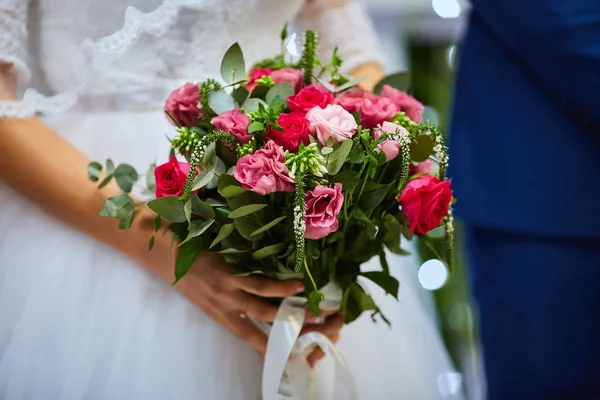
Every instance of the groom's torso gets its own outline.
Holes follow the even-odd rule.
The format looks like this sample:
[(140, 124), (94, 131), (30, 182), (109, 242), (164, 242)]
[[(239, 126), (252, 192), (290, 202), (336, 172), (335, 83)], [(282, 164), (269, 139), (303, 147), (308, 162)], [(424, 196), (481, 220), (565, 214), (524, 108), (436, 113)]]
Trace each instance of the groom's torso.
[[(535, 72), (527, 69), (522, 65), (518, 54), (512, 53), (478, 15), (475, 7), (468, 32), (461, 48), (461, 59), (457, 80), (450, 144), (451, 153), (450, 171), (457, 200), (456, 213), (468, 222), (480, 226), (562, 236), (600, 236), (600, 163), (600, 136), (586, 129), (548, 88), (537, 80)], [(569, 75), (578, 73), (575, 64), (572, 69), (556, 79), (569, 79)]]

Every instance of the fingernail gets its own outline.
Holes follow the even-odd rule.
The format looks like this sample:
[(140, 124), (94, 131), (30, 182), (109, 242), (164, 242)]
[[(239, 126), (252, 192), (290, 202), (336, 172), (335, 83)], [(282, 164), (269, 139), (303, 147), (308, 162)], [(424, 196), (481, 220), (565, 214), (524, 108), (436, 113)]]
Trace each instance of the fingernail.
[(299, 283), (296, 288), (296, 292), (302, 292), (306, 289), (305, 288), (303, 283)]
[(318, 323), (320, 320), (320, 318), (315, 316), (311, 314), (310, 314), (305, 317), (305, 322), (308, 323)]

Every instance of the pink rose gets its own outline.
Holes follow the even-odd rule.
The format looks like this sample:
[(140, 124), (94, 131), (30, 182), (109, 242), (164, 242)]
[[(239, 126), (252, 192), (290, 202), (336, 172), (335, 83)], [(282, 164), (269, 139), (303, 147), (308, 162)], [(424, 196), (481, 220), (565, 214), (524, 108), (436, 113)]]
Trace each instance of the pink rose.
[(379, 96), (374, 96), (371, 98), (366, 98), (361, 109), (361, 125), (365, 128), (371, 129), (391, 118), (397, 113), (397, 108), (389, 99)]
[(252, 135), (248, 134), (248, 127), (251, 121), (249, 117), (238, 109), (232, 109), (234, 110), (227, 111), (211, 119), (211, 124), (215, 126), (216, 130), (224, 131), (229, 133), (237, 139), (239, 143), (244, 144), (248, 143), (251, 139)]
[[(198, 120), (202, 118), (203, 113), (198, 104), (200, 100), (200, 92), (198, 84), (187, 83), (172, 92), (167, 98), (165, 106), (165, 111), (169, 113), (177, 122), (180, 126), (190, 128), (196, 126)], [(173, 122), (170, 117), (166, 116), (172, 124)]]
[(295, 93), (301, 89), (303, 81), (303, 75), (302, 71), (296, 69), (290, 68), (284, 68), (277, 70), (273, 71), (271, 75), (275, 84), (285, 83), (286, 82), (291, 83)]
[(155, 197), (159, 198), (167, 196), (181, 196), (184, 191), (184, 185), (186, 181), (190, 166), (190, 164), (188, 163), (178, 161), (173, 155), (169, 161), (156, 167), (154, 173), (156, 185), (155, 193)]
[(398, 201), (402, 206), (402, 210), (409, 224), (410, 231), (419, 235), (423, 235), (439, 226), (441, 222), (447, 213), (452, 199), (452, 193), (449, 180), (439, 181), (435, 176), (425, 175), (409, 181), (400, 195)]
[(332, 93), (327, 90), (323, 85), (311, 85), (300, 90), (296, 95), (288, 97), (287, 101), (291, 110), (294, 112), (300, 112), (304, 114), (316, 106), (324, 108), (328, 105), (333, 103), (334, 97)]
[(410, 171), (410, 175), (423, 174), (434, 174), (436, 167), (435, 163), (430, 159), (428, 159), (424, 161), (419, 163), (415, 166), (411, 166)]
[(270, 193), (277, 192), (293, 192), (295, 189), (295, 180), (289, 177), (287, 168), (284, 164), (286, 160), (282, 147), (272, 141), (268, 141), (263, 149), (257, 151), (251, 155), (246, 155), (239, 159), (236, 164), (234, 174), (235, 178), (241, 183), (243, 188), (253, 191), (263, 196)]
[(408, 117), (417, 124), (421, 123), (424, 109), (424, 105), (408, 94), (400, 91), (388, 85), (384, 85), (381, 92), (381, 96), (390, 99), (395, 104), (399, 111), (405, 112)]
[(324, 109), (318, 106), (316, 106), (307, 113), (306, 118), (311, 122), (311, 130), (323, 146), (327, 146), (327, 142), (329, 138), (333, 139), (334, 143), (338, 143), (353, 137), (357, 129), (357, 124), (353, 116), (339, 105), (329, 105)]
[(264, 76), (271, 76), (273, 70), (268, 68), (253, 68), (250, 72), (248, 76), (248, 82), (246, 85), (247, 90), (250, 92), (257, 86), (256, 81), (260, 79)]
[(361, 110), (366, 99), (373, 99), (374, 95), (370, 92), (365, 90), (350, 90), (345, 92), (335, 100), (336, 104), (340, 105), (349, 112), (353, 113), (357, 112)]
[(344, 198), (342, 192), (342, 183), (335, 183), (333, 188), (320, 185), (318, 185), (311, 191), (307, 191), (305, 195), (306, 205), (306, 212), (305, 217), (306, 227), (305, 238), (313, 240), (318, 240), (338, 230), (339, 224), (337, 217), (343, 205)]
[(401, 145), (397, 138), (398, 134), (403, 136), (408, 137), (409, 133), (406, 129), (396, 124), (386, 121), (377, 128), (374, 132), (374, 137), (376, 140), (380, 138), (383, 132), (394, 134), (388, 137), (391, 139), (386, 139), (378, 146), (377, 151), (383, 151), (386, 155), (386, 161), (388, 162), (392, 160), (398, 156)]

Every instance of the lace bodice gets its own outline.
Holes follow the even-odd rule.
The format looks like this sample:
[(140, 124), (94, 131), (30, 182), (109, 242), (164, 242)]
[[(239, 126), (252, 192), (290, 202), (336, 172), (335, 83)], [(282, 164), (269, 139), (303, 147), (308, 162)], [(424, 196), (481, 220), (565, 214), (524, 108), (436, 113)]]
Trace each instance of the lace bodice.
[[(0, 62), (11, 63), (21, 88), (29, 88), (19, 102), (0, 102), (0, 116), (22, 117), (39, 112), (57, 112), (74, 103), (77, 97), (160, 89), (172, 89), (182, 81), (196, 81), (218, 77), (219, 61), (227, 48), (236, 41), (240, 43), (248, 65), (280, 52), (279, 32), (286, 22), (291, 22), (304, 29), (310, 28), (321, 32), (323, 52), (330, 53), (334, 45), (339, 46), (342, 57), (346, 58), (345, 69), (350, 69), (363, 62), (379, 60), (375, 37), (361, 1), (349, 0), (342, 7), (330, 3), (344, 3), (339, 0), (313, 0), (308, 6), (305, 0), (128, 0), (126, 6), (122, 0), (0, 0)], [(49, 99), (37, 92), (59, 95)]]

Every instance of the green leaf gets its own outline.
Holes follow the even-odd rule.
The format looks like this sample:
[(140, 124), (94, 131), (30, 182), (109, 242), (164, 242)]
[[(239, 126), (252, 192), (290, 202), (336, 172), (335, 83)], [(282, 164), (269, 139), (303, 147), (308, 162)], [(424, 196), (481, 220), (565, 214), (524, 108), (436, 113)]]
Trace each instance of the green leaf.
[(242, 107), (246, 113), (249, 113), (258, 111), (259, 107), (261, 104), (266, 107), (267, 105), (263, 100), (256, 98), (248, 98)]
[(410, 255), (410, 252), (405, 251), (401, 247), (401, 236), (396, 234), (392, 232), (386, 232), (383, 238), (383, 241), (388, 250), (397, 255)]
[(212, 110), (217, 114), (221, 114), (227, 111), (233, 110), (235, 108), (235, 103), (233, 97), (229, 94), (223, 91), (213, 91), (209, 93), (209, 105)]
[[(257, 85), (252, 91), (250, 95), (250, 98), (259, 99), (264, 100), (270, 88), (269, 86), (261, 85)], [(266, 103), (263, 104), (266, 106)]]
[(294, 88), (291, 83), (286, 82), (284, 83), (278, 84), (274, 86), (267, 92), (266, 97), (266, 102), (271, 103), (276, 97), (280, 97), (280, 99), (285, 101), (287, 98), (294, 95)]
[(360, 198), (359, 203), (362, 209), (366, 214), (370, 214), (385, 198), (393, 186), (393, 183), (386, 185), (369, 182), (365, 185), (365, 189)]
[(101, 189), (104, 187), (113, 179), (114, 175), (114, 174), (110, 173), (112, 174), (107, 175), (103, 181), (99, 184), (98, 188)]
[(361, 310), (376, 310), (377, 306), (371, 296), (370, 297), (358, 283), (352, 283), (350, 290), (350, 296), (356, 301), (359, 306)]
[(347, 161), (354, 164), (361, 164), (363, 161), (365, 157), (365, 151), (363, 147), (360, 143), (359, 141), (355, 141), (352, 148), (348, 156)]
[(156, 182), (154, 172), (155, 174), (156, 165), (152, 164), (154, 165), (151, 165), (147, 173), (146, 174), (146, 185), (149, 191), (151, 192), (155, 192), (156, 188)]
[(335, 88), (334, 93), (336, 93), (341, 92), (354, 86), (366, 79), (366, 75), (361, 77), (357, 78), (351, 80), (340, 86)]
[(218, 244), (227, 237), (232, 234), (235, 229), (235, 227), (233, 223), (229, 224), (226, 224), (222, 226), (217, 236), (210, 246), (211, 249)]
[(150, 240), (149, 246), (149, 250), (152, 250), (155, 240), (155, 236), (158, 231), (159, 230), (161, 225), (162, 219), (159, 215), (157, 215), (154, 220), (154, 229), (153, 234)]
[(387, 293), (398, 299), (398, 293), (400, 284), (398, 280), (387, 272), (379, 271), (371, 271), (362, 273), (361, 275), (370, 280), (382, 288)]
[(132, 166), (125, 164), (119, 164), (114, 171), (114, 176), (116, 181), (119, 186), (124, 192), (128, 193), (133, 189), (133, 184), (137, 181), (139, 177), (137, 172)]
[(334, 146), (334, 150), (328, 156), (326, 159), (326, 165), (329, 175), (335, 175), (339, 172), (346, 160), (352, 148), (353, 144), (353, 140), (346, 140)]
[(319, 305), (320, 307), (320, 302), (324, 300), (325, 298), (324, 294), (318, 290), (314, 290), (309, 294), (308, 299), (308, 305), (310, 310), (314, 316), (319, 316), (320, 312)]
[(236, 229), (243, 238), (250, 241), (259, 241), (264, 235), (264, 233), (259, 234), (252, 236), (252, 234), (258, 230), (261, 226), (260, 222), (255, 218), (248, 216), (249, 217), (238, 218), (234, 220), (234, 224)]
[(364, 221), (366, 228), (366, 232), (369, 238), (373, 240), (377, 234), (378, 230), (375, 224), (371, 220), (363, 211), (358, 204), (354, 204), (352, 213), (353, 217), (360, 221)]
[(175, 223), (186, 222), (187, 220), (184, 210), (184, 203), (176, 196), (166, 196), (148, 202), (147, 205), (150, 209), (162, 217), (166, 219), (171, 222)]
[(225, 188), (231, 186), (241, 186), (241, 184), (237, 181), (233, 175), (227, 174), (221, 174), (218, 179), (218, 186), (219, 194)]
[(272, 114), (278, 115), (283, 112), (284, 108), (286, 107), (286, 103), (284, 99), (282, 99), (279, 97), (275, 97), (269, 102), (268, 109)]
[(423, 134), (419, 134), (412, 140), (410, 145), (411, 159), (416, 162), (420, 162), (424, 161), (429, 158), (433, 151), (434, 144), (432, 135)]
[(114, 172), (115, 168), (113, 161), (111, 159), (107, 159), (106, 163), (106, 167), (107, 173), (111, 174)]
[(227, 50), (221, 63), (221, 75), (226, 83), (230, 84), (242, 79), (246, 79), (246, 74), (244, 57), (241, 49), (238, 43), (236, 42)]
[(102, 165), (99, 163), (95, 161), (88, 163), (88, 177), (91, 181), (96, 182), (98, 181), (102, 170)]
[(250, 124), (248, 128), (248, 132), (249, 134), (253, 134), (257, 132), (261, 132), (265, 130), (265, 127), (263, 123), (256, 121)]
[(204, 187), (210, 183), (213, 179), (215, 177), (215, 173), (214, 169), (212, 169), (208, 171), (203, 171), (196, 176), (192, 187), (192, 191), (196, 191)]
[(399, 91), (408, 92), (410, 88), (411, 79), (411, 75), (409, 71), (405, 71), (390, 75), (385, 77), (379, 82), (376, 85), (373, 92), (376, 94), (380, 94), (383, 87), (386, 84), (391, 86)]
[(280, 33), (280, 39), (283, 41), (287, 38), (288, 34), (287, 29), (287, 23), (285, 23)]
[(254, 236), (262, 233), (265, 232), (273, 227), (285, 219), (286, 219), (286, 215), (275, 219), (257, 230), (250, 235), (250, 236)]
[(239, 186), (228, 186), (220, 190), (221, 195), (226, 198), (239, 196), (240, 195), (247, 191), (243, 188)]
[(337, 182), (341, 183), (344, 191), (351, 190), (358, 186), (360, 182), (359, 177), (359, 172), (351, 169), (347, 169), (335, 175), (332, 179), (332, 182)]
[(387, 230), (395, 235), (399, 236), (402, 234), (403, 228), (402, 230), (402, 225), (393, 214), (386, 214), (384, 218), (383, 219), (384, 226)]
[(286, 249), (287, 245), (283, 243), (267, 246), (253, 253), (252, 256), (255, 260), (262, 260), (273, 255), (275, 255), (280, 252)]
[(249, 95), (248, 91), (245, 87), (241, 86), (235, 89), (234, 89), (232, 94), (235, 101), (240, 107), (245, 102)]
[(187, 237), (180, 245), (180, 246), (188, 242), (192, 239), (201, 235), (214, 224), (215, 220), (210, 220), (206, 221), (202, 220), (193, 220), (190, 224), (190, 229)]
[(193, 193), (190, 199), (191, 203), (192, 210), (200, 216), (206, 219), (211, 219), (215, 218), (215, 212), (212, 206), (211, 206), (200, 199), (197, 194)]
[(191, 223), (192, 204), (190, 198), (184, 205), (184, 211), (188, 223)]
[(227, 202), (217, 199), (212, 198), (208, 198), (204, 200), (206, 203), (213, 207), (221, 207), (229, 205), (227, 203)]
[(331, 153), (332, 151), (333, 153), (333, 148), (331, 147), (323, 147), (321, 150), (321, 154), (323, 155), (327, 155)]
[(233, 219), (243, 217), (254, 213), (260, 210), (261, 210), (267, 206), (266, 204), (249, 204), (251, 205), (246, 205), (238, 208), (234, 210), (229, 214), (229, 218)]
[(197, 237), (184, 244), (179, 247), (175, 265), (175, 280), (172, 284), (176, 284), (180, 279), (184, 277), (194, 262), (198, 255), (208, 250), (210, 239), (205, 237)]
[(111, 197), (105, 200), (103, 204), (103, 207), (100, 213), (101, 216), (107, 216), (117, 218), (119, 219), (119, 229), (127, 229), (131, 227), (135, 214), (135, 203), (130, 196), (126, 194), (122, 194), (117, 196)]

